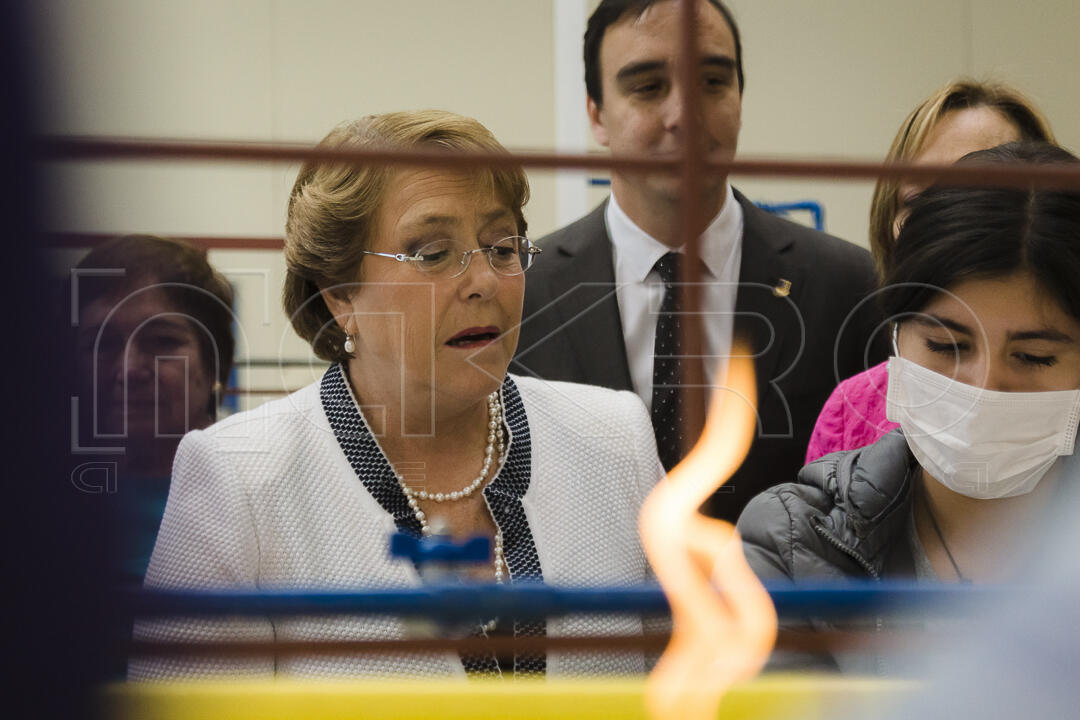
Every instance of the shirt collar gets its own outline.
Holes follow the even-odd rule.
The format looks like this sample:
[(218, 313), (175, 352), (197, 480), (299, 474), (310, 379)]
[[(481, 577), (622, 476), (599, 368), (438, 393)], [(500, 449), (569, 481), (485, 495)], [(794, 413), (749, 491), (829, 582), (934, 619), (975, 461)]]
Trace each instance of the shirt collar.
[[(652, 237), (635, 224), (618, 204), (613, 193), (609, 198), (605, 216), (611, 242), (616, 246), (620, 266), (628, 273), (628, 279), (643, 282), (661, 257), (670, 252), (671, 248)], [(727, 183), (725, 201), (721, 210), (702, 234), (700, 246), (701, 257), (712, 278), (721, 278), (728, 261), (741, 239), (743, 224), (743, 214), (742, 207), (735, 198), (731, 185)]]

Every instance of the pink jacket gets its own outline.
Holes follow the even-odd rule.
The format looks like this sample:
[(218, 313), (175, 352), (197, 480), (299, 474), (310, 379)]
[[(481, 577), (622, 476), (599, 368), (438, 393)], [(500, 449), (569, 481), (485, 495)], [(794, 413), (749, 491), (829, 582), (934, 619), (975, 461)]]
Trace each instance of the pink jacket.
[(831, 394), (820, 413), (810, 439), (806, 457), (807, 464), (829, 453), (862, 447), (870, 444), (900, 425), (886, 420), (887, 364), (884, 362), (840, 383)]

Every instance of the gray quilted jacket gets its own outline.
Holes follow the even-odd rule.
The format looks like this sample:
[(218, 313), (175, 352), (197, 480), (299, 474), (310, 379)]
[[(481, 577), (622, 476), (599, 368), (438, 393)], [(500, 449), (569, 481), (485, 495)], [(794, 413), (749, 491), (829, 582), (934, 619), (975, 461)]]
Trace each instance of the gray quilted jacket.
[(905, 534), (911, 511), (912, 493), (911, 469), (916, 465), (901, 431), (895, 430), (873, 444), (860, 449), (830, 454), (801, 469), (795, 482), (777, 485), (755, 497), (744, 510), (737, 523), (748, 562), (763, 581), (852, 578), (912, 577), (915, 565)]

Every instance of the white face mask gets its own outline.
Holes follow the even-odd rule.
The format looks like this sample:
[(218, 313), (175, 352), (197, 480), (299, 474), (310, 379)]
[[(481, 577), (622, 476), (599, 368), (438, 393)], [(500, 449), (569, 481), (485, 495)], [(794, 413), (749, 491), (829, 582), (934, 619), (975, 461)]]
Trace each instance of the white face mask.
[(1073, 454), (1080, 417), (1080, 390), (1039, 392), (1004, 392), (987, 390), (961, 383), (894, 355), (889, 361), (886, 415), (889, 420), (900, 424), (912, 453), (925, 471), (952, 491), (977, 499), (995, 499), (1030, 493), (1059, 457)]

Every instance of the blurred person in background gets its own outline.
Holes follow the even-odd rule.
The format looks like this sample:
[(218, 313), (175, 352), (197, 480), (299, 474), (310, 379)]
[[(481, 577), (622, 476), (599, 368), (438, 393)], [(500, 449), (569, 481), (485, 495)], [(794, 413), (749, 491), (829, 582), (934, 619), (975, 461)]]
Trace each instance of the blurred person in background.
[(234, 344), (233, 290), (225, 278), (209, 264), (206, 252), (181, 241), (146, 235), (130, 235), (110, 240), (94, 248), (73, 268), (72, 287), (78, 310), (77, 339), (78, 376), (80, 383), (78, 429), (80, 444), (111, 448), (97, 458), (113, 464), (112, 485), (105, 494), (118, 547), (114, 557), (119, 581), (142, 582), (167, 498), (174, 455), (184, 433), (212, 425), (233, 364)]

